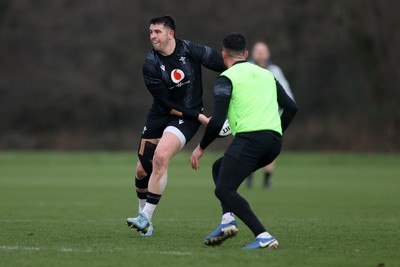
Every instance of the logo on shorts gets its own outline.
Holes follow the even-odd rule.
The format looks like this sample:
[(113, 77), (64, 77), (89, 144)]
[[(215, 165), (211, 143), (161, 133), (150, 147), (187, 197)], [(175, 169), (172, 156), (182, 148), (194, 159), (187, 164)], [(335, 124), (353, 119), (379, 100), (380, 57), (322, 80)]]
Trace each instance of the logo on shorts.
[(181, 119), (179, 119), (179, 125), (184, 123), (185, 122)]
[(185, 75), (183, 71), (179, 69), (174, 69), (171, 73), (171, 78), (173, 82), (177, 84), (182, 81), (185, 77)]

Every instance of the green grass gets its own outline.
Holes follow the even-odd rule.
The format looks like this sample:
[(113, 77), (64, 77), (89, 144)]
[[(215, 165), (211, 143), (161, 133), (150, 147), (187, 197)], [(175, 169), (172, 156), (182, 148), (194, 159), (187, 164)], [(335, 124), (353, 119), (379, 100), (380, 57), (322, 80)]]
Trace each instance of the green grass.
[(136, 200), (134, 192), (133, 175), (135, 160), (133, 153), (31, 153), (1, 152), (0, 157), (0, 266), (219, 266), (378, 266), (381, 262), (388, 266), (400, 266), (400, 156), (390, 155), (304, 154), (283, 154), (279, 159), (276, 172), (273, 177), (273, 190), (261, 190), (261, 172), (255, 176), (256, 187), (251, 190), (244, 188), (240, 191), (249, 201), (267, 227), (278, 239), (281, 246), (276, 250), (241, 251), (241, 247), (254, 239), (251, 233), (241, 222), (238, 236), (219, 247), (211, 248), (202, 245), (202, 239), (218, 225), (220, 218), (219, 204), (214, 196), (210, 168), (218, 153), (209, 153), (203, 158), (201, 170), (196, 172), (190, 169), (188, 163), (189, 154), (181, 154), (171, 163), (169, 184), (155, 215), (155, 235), (150, 238), (143, 238), (125, 226), (125, 218), (136, 214)]

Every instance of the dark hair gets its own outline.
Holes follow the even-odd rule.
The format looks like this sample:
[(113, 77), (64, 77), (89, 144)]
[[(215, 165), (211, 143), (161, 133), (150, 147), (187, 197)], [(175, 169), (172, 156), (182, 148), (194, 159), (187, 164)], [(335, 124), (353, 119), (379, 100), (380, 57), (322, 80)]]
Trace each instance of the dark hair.
[(166, 15), (164, 16), (158, 17), (150, 19), (150, 24), (162, 24), (166, 27), (170, 28), (171, 30), (176, 31), (176, 26), (175, 21), (173, 17), (168, 15)]
[(240, 33), (232, 33), (228, 35), (223, 39), (223, 47), (228, 50), (236, 53), (242, 53), (246, 51), (247, 43), (246, 39), (244, 35)]

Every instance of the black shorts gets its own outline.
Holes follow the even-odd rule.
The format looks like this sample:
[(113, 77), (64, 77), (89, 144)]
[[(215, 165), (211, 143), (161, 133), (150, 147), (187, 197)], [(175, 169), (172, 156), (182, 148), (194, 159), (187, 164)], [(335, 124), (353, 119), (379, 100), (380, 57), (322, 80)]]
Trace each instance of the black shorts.
[(180, 118), (175, 116), (169, 115), (158, 115), (150, 113), (147, 118), (145, 126), (142, 133), (142, 138), (147, 139), (160, 139), (164, 132), (166, 128), (170, 126), (178, 129), (181, 134), (185, 137), (185, 144), (191, 140), (198, 130), (201, 124), (198, 120), (192, 119)]
[(279, 154), (281, 150), (282, 142), (282, 137), (279, 133), (272, 131), (268, 131), (263, 131), (240, 133), (236, 134), (236, 135), (232, 142), (229, 146), (225, 153), (226, 154), (238, 160), (250, 168), (254, 171), (258, 169), (271, 163)]

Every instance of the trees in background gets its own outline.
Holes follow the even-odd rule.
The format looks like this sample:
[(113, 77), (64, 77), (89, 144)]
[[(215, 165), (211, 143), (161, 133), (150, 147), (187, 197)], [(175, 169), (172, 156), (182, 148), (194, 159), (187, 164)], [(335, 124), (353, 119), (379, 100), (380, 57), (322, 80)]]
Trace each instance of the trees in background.
[[(116, 1), (81, 1), (73, 0), (9, 1), (3, 0), (0, 5), (0, 148), (48, 148), (81, 149), (133, 148), (140, 134), (151, 99), (143, 84), (141, 65), (150, 46), (147, 29), (149, 18), (161, 14), (172, 14), (178, 21), (177, 36), (219, 48), (223, 37), (229, 32), (238, 31), (245, 33), (251, 43), (262, 39), (270, 44), (274, 62), (282, 67), (292, 87), (299, 106), (299, 115), (285, 137), (286, 149), (323, 149), (373, 151), (400, 151), (400, 68), (397, 64), (400, 60), (399, 20), (400, 2), (393, 0), (322, 1), (292, 0), (254, 0), (247, 3), (237, 0), (203, 1), (194, 3), (189, 1), (122, 0)], [(212, 86), (216, 75), (205, 71), (205, 100), (208, 111), (212, 106)]]

